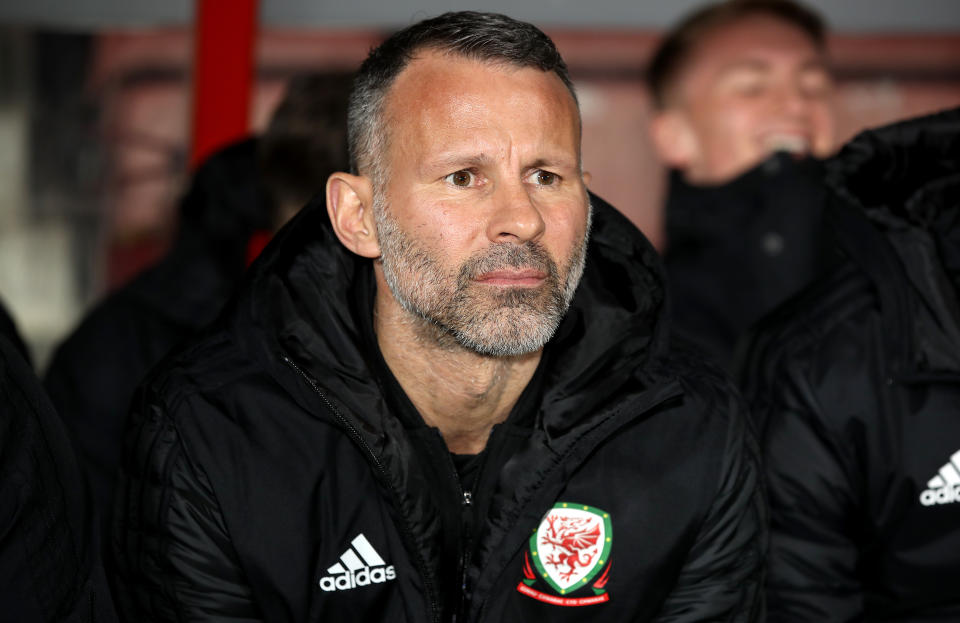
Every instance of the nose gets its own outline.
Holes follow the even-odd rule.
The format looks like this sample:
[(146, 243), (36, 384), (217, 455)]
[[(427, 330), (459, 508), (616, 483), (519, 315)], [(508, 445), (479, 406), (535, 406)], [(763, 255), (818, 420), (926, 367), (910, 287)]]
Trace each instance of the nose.
[(510, 242), (521, 243), (537, 239), (544, 233), (545, 223), (541, 211), (522, 182), (518, 181), (508, 184), (500, 183), (494, 192), (492, 212), (487, 225), (487, 236), (493, 242)]
[(809, 97), (798, 84), (789, 83), (782, 86), (779, 91), (779, 106), (786, 112), (792, 115), (799, 116), (803, 116), (807, 114), (811, 103)]

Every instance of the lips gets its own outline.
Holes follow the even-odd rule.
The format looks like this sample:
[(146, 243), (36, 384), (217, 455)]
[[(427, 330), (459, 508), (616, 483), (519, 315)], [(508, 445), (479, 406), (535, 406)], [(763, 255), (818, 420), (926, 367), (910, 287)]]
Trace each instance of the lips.
[(547, 277), (546, 273), (536, 269), (528, 268), (526, 269), (502, 269), (486, 272), (480, 275), (476, 279), (477, 282), (487, 285), (522, 287), (531, 287), (540, 285)]

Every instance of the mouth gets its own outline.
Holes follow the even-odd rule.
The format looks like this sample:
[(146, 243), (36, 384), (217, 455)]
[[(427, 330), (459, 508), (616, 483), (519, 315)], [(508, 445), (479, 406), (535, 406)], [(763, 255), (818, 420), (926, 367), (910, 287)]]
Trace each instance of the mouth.
[(548, 275), (542, 271), (535, 269), (500, 269), (480, 274), (475, 280), (480, 284), (505, 287), (536, 287), (542, 284)]
[(771, 154), (777, 152), (785, 152), (797, 157), (805, 157), (811, 154), (811, 144), (809, 138), (803, 135), (790, 133), (771, 133), (762, 137), (761, 142), (766, 153)]

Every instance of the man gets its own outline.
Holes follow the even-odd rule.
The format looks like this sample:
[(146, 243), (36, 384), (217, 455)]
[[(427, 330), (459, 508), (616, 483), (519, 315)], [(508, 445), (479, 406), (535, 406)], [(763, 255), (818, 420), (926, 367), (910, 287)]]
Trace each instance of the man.
[(393, 35), (369, 55), (355, 81), (349, 120), (353, 173), (334, 173), (327, 182), (326, 205), (315, 201), (289, 223), (257, 263), (237, 300), (207, 335), (150, 378), (134, 410), (114, 542), (125, 583), (124, 610), (134, 620), (190, 619), (304, 621), (756, 620), (765, 530), (754, 453), (735, 395), (715, 375), (672, 358), (662, 326), (663, 286), (655, 252), (630, 222), (597, 198), (591, 211), (580, 168), (580, 115), (566, 67), (550, 39), (535, 27), (500, 15), (462, 12), (425, 20)]
[(763, 314), (807, 283), (819, 271), (820, 217), (823, 190), (820, 167), (816, 159), (830, 154), (834, 141), (831, 79), (827, 69), (823, 22), (814, 14), (789, 0), (734, 0), (709, 5), (692, 14), (665, 36), (649, 65), (648, 82), (656, 109), (650, 125), (655, 148), (671, 170), (666, 208), (667, 238), (666, 263), (672, 290), (675, 326), (726, 367), (738, 337)]
[(66, 431), (29, 366), (6, 336), (0, 333), (0, 623), (48, 623), (59, 622), (110, 623), (117, 620), (103, 568), (93, 503)]
[(237, 142), (218, 151), (199, 168), (181, 205), (180, 231), (169, 255), (96, 306), (56, 351), (44, 380), (46, 389), (74, 439), (82, 462), (89, 473), (100, 515), (109, 518), (117, 472), (120, 465), (124, 424), (135, 389), (152, 367), (177, 344), (190, 337), (214, 319), (240, 281), (249, 257), (262, 249), (273, 232), (320, 190), (328, 173), (343, 168), (347, 160), (345, 117), (349, 78), (341, 75), (307, 75), (294, 78), (263, 136)]
[(863, 133), (827, 165), (831, 195), (825, 216), (837, 240), (838, 267), (762, 323), (750, 342), (742, 383), (761, 424), (772, 516), (768, 604), (771, 621), (960, 621), (960, 485), (960, 165), (960, 109)]

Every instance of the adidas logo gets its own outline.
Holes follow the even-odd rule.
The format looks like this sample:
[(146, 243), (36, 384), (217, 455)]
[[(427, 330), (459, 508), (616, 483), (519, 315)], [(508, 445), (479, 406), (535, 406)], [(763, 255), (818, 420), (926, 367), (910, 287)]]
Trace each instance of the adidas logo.
[(940, 505), (960, 502), (960, 450), (950, 456), (950, 461), (940, 469), (938, 474), (927, 483), (928, 489), (921, 493), (920, 502), (925, 506)]
[(318, 580), (321, 589), (328, 592), (348, 590), (373, 584), (379, 584), (396, 579), (394, 565), (387, 565), (362, 533), (351, 541), (351, 546), (341, 556), (338, 562), (327, 569), (327, 575)]

